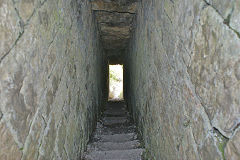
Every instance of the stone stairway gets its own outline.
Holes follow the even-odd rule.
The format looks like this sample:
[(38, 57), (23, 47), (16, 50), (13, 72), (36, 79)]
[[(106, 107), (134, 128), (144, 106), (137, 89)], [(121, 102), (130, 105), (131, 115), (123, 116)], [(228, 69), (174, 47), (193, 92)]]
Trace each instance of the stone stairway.
[(103, 114), (103, 116), (97, 124), (97, 127), (88, 145), (84, 160), (142, 160), (142, 155), (144, 151), (137, 136), (136, 130), (136, 126), (132, 122), (130, 118), (129, 114), (126, 109), (126, 106), (124, 102), (110, 102), (107, 104), (107, 108)]

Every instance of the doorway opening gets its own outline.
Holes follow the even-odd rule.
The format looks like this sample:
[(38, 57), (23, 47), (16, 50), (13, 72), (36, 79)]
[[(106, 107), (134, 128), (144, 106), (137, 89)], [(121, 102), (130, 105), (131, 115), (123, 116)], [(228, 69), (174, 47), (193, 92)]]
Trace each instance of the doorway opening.
[(108, 100), (111, 101), (119, 101), (123, 100), (123, 65), (118, 64), (116, 65), (109, 65), (109, 89)]

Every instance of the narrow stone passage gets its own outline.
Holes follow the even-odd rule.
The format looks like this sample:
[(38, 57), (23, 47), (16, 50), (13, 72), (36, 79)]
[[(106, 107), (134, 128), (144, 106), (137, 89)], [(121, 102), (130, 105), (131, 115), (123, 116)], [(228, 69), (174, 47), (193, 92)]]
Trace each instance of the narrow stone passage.
[(129, 112), (126, 109), (126, 104), (122, 100), (118, 102), (108, 102), (106, 109), (103, 114), (102, 118), (98, 121), (96, 130), (93, 134), (87, 148), (85, 159), (88, 160), (97, 160), (114, 159), (114, 160), (118, 159), (139, 160), (141, 159), (144, 150), (141, 145), (136, 132), (136, 127), (130, 118)]
[[(0, 0), (0, 160), (80, 160), (84, 158), (88, 160), (116, 160), (141, 159), (143, 154), (145, 160), (240, 160), (240, 0)], [(120, 92), (125, 101), (116, 103), (107, 102), (111, 97), (111, 71), (108, 66), (121, 63), (123, 71), (123, 92)], [(134, 120), (136, 127), (130, 117)]]

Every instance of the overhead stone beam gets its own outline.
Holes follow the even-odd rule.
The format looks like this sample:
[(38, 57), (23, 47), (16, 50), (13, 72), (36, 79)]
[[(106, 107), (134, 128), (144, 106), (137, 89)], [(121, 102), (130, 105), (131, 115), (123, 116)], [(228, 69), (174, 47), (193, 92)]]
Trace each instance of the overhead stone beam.
[(118, 1), (114, 1), (108, 0), (110, 1), (99, 0), (95, 0), (91, 2), (92, 6), (92, 10), (98, 11), (113, 12), (126, 13), (135, 14), (136, 12), (137, 6), (137, 2), (128, 2), (128, 4), (126, 0), (126, 3), (119, 3)]
[[(107, 55), (112, 54), (110, 55), (121, 56), (118, 54), (113, 54), (117, 52), (110, 53), (106, 50), (125, 50), (127, 47), (129, 42), (130, 36), (133, 26), (133, 21), (137, 8), (137, 4), (136, 0), (94, 0), (90, 3), (92, 3), (92, 10), (94, 11), (99, 27), (100, 34), (103, 46), (107, 54)], [(125, 52), (121, 52), (122, 54)]]

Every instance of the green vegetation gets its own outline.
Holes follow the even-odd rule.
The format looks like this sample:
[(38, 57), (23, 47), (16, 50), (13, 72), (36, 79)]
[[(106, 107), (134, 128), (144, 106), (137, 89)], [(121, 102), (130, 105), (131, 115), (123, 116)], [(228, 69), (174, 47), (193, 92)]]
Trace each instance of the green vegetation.
[(226, 160), (225, 157), (224, 153), (224, 149), (227, 143), (227, 139), (221, 139), (223, 140), (219, 140), (218, 143), (218, 148), (219, 150), (222, 154), (223, 159)]
[(222, 156), (223, 160), (227, 160), (225, 159), (224, 150), (228, 141), (228, 138), (227, 138), (220, 133), (216, 128), (215, 130), (214, 133), (215, 131), (215, 136), (217, 139), (217, 145), (219, 150), (222, 154)]
[(110, 65), (109, 68), (109, 99), (123, 99), (123, 66), (121, 65)]
[(115, 81), (120, 82), (121, 80), (122, 79), (118, 78), (118, 75), (116, 74), (117, 73), (111, 70), (109, 71), (110, 81), (114, 80), (112, 81)]

